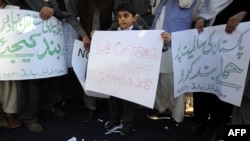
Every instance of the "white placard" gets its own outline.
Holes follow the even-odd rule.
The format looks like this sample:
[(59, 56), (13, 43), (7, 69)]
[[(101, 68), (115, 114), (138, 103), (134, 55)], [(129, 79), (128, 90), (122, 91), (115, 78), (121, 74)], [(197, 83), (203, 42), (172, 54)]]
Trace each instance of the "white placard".
[(1, 9), (0, 12), (1, 16), (0, 17), (0, 67), (1, 65), (0, 74), (0, 80), (15, 80), (34, 79), (51, 77), (63, 75), (67, 73), (66, 59), (64, 41), (63, 30), (61, 22), (54, 17), (47, 20), (43, 20), (39, 17), (39, 13), (34, 11), (13, 9)]
[(95, 97), (104, 98), (109, 98), (109, 96), (104, 94), (91, 91), (87, 90), (86, 89), (86, 73), (88, 61), (88, 58), (89, 52), (84, 49), (82, 41), (76, 40), (75, 39), (73, 50), (72, 59), (72, 63), (73, 69), (82, 87), (86, 94), (86, 95)]
[(160, 35), (163, 31), (161, 30), (135, 30), (131, 31), (96, 31), (92, 39), (91, 44), (88, 66), (87, 70), (86, 89), (92, 91), (102, 93), (113, 96), (140, 104), (150, 108), (153, 108), (155, 100), (156, 91), (158, 80), (160, 65), (162, 51), (163, 41)]
[(202, 32), (199, 36), (196, 29), (189, 30), (177, 32), (172, 33), (172, 48), (174, 71), (174, 85), (175, 97), (176, 97), (186, 92), (199, 92), (199, 91), (212, 93), (217, 95), (220, 99), (231, 104), (239, 106), (241, 102), (242, 97), (245, 85), (246, 75), (249, 63), (250, 53), (250, 22), (245, 22), (238, 25), (237, 29), (231, 34), (227, 34), (225, 31), (225, 25), (216, 26), (205, 28), (203, 34)]

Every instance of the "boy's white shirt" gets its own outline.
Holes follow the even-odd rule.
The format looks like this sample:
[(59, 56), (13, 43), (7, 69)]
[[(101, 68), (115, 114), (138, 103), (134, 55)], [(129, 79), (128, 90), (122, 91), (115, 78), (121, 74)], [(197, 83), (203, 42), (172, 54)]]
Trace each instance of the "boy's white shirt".
[(128, 30), (132, 30), (133, 29), (133, 25), (129, 26), (129, 27), (125, 29), (121, 29), (121, 27), (118, 27), (118, 31)]

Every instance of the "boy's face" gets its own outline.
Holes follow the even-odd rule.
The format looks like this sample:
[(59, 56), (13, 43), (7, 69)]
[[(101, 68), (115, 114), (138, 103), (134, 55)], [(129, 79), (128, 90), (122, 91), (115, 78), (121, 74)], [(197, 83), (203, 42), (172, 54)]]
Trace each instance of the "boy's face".
[(130, 13), (126, 11), (119, 11), (118, 14), (118, 21), (119, 25), (121, 28), (122, 29), (126, 29), (130, 26), (136, 21), (137, 17), (138, 16), (134, 16)]

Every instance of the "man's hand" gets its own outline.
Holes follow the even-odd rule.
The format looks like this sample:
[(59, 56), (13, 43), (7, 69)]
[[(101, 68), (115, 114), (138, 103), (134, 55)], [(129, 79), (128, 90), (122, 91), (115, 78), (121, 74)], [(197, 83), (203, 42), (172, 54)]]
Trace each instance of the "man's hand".
[(203, 19), (198, 19), (195, 24), (195, 28), (197, 29), (199, 34), (204, 31), (203, 30), (203, 29), (205, 25), (205, 20)]
[(52, 16), (54, 15), (54, 9), (46, 6), (44, 6), (40, 11), (40, 16), (41, 18), (46, 20), (47, 19), (48, 19)]
[(233, 16), (229, 18), (227, 23), (226, 26), (225, 31), (229, 34), (231, 34), (237, 27), (240, 22), (244, 19), (247, 14), (247, 13), (246, 11), (242, 11)]
[(88, 36), (86, 35), (85, 34), (82, 38), (83, 44), (85, 49), (88, 51), (90, 50), (90, 40)]
[(69, 16), (69, 13), (65, 11), (62, 11), (61, 13), (63, 18), (65, 18)]
[(0, 9), (3, 9), (4, 8), (6, 4), (4, 0), (0, 0)]

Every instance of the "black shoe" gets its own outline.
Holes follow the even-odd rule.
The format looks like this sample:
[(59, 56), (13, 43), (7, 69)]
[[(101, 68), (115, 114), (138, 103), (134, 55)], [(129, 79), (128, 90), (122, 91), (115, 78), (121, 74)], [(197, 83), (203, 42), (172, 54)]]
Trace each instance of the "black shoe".
[(72, 100), (70, 99), (66, 99), (61, 102), (61, 105), (63, 108), (67, 108), (71, 106), (72, 104)]
[(199, 123), (195, 123), (195, 124), (191, 126), (191, 131), (198, 134), (203, 134), (204, 133), (206, 128), (206, 124)]
[(107, 131), (108, 129), (108, 131), (115, 127), (116, 126), (120, 124), (120, 122), (118, 121), (109, 121), (105, 123), (105, 127)]
[(42, 132), (44, 130), (42, 126), (37, 120), (32, 120), (34, 121), (24, 121), (24, 124), (27, 129), (32, 132), (37, 132), (35, 133)]
[(94, 109), (89, 109), (88, 111), (88, 115), (83, 118), (84, 123), (85, 122), (88, 122), (94, 119), (96, 115), (96, 110)]
[(46, 116), (53, 116), (57, 118), (61, 118), (66, 114), (64, 112), (58, 109), (58, 108), (53, 107), (46, 110), (42, 110), (41, 112), (41, 115)]
[(119, 134), (122, 136), (126, 136), (130, 134), (132, 131), (132, 129), (126, 128), (122, 128)]
[(215, 141), (224, 141), (224, 127), (223, 126), (219, 126), (215, 128)]

